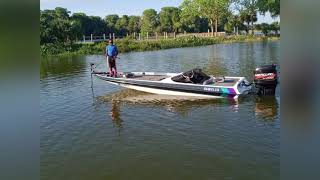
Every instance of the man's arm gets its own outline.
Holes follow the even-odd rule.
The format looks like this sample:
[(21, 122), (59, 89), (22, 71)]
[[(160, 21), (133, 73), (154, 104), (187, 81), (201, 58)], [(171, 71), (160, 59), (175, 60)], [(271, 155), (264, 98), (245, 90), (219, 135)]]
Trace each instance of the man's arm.
[(108, 55), (107, 50), (108, 52), (107, 48), (108, 50), (108, 46), (107, 45), (104, 49), (105, 54), (104, 54), (107, 58)]
[(116, 57), (118, 54), (118, 50), (117, 45), (115, 48), (116, 52)]

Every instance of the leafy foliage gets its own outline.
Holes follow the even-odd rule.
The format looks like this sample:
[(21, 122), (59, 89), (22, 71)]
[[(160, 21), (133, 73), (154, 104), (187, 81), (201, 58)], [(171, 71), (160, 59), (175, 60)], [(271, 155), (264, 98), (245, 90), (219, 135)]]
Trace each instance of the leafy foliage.
[(249, 25), (251, 22), (251, 30), (252, 36), (254, 33), (254, 25), (253, 23), (257, 21), (257, 15), (259, 8), (259, 0), (239, 0), (238, 2), (240, 5), (241, 9), (240, 11), (241, 17), (243, 21), (247, 22), (247, 34), (250, 28), (250, 25)]
[(181, 6), (181, 8), (184, 14), (187, 14), (191, 16), (197, 16), (206, 18), (209, 21), (211, 28), (212, 33), (213, 31), (217, 32), (218, 24), (221, 19), (228, 14), (229, 10), (228, 11), (231, 0), (185, 0)]
[(179, 14), (180, 16), (180, 10), (176, 7), (163, 7), (160, 12), (159, 15), (160, 26), (161, 31), (170, 32), (178, 32), (178, 31), (181, 26), (180, 19)]
[(147, 9), (143, 11), (141, 27), (141, 32), (144, 36), (147, 33), (151, 34), (149, 33), (155, 32), (156, 29), (159, 23), (157, 12), (153, 9)]
[(129, 33), (140, 32), (141, 22), (140, 17), (138, 16), (129, 16), (128, 29), (128, 31)]
[(243, 25), (243, 20), (242, 20), (240, 15), (236, 15), (230, 14), (232, 15), (229, 15), (227, 19), (227, 24), (226, 22), (224, 28), (227, 33), (230, 33), (234, 31), (234, 30), (236, 31), (235, 34), (238, 34), (239, 31), (246, 30), (246, 28), (244, 24)]
[(259, 11), (264, 14), (266, 12), (270, 12), (271, 14), (271, 16), (275, 17), (280, 15), (280, 0), (260, 0), (258, 1), (259, 5), (258, 3), (259, 9)]
[(40, 44), (49, 43), (56, 43), (69, 42), (72, 36), (71, 31), (71, 24), (69, 14), (70, 12), (63, 8), (58, 7), (54, 9), (56, 10), (48, 10), (40, 11)]
[(274, 22), (271, 24), (263, 23), (259, 24), (258, 23), (256, 27), (258, 30), (262, 30), (261, 31), (265, 36), (269, 35), (269, 34), (272, 30), (277, 36), (278, 34), (279, 29), (280, 31), (280, 27), (278, 22)]

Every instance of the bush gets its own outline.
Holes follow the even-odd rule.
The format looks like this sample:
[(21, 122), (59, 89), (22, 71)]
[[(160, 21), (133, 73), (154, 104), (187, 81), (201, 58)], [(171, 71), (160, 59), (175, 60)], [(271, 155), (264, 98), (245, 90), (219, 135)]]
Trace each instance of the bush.
[[(175, 48), (187, 47), (198, 46), (210, 45), (218, 43), (242, 42), (246, 41), (269, 40), (265, 37), (247, 36), (241, 35), (243, 36), (231, 36), (209, 37), (202, 37), (188, 36), (180, 37), (173, 39), (148, 40), (137, 41), (131, 38), (125, 38), (120, 40), (116, 40), (115, 43), (118, 47), (119, 52), (121, 53), (133, 51), (144, 51), (164, 49)], [(103, 54), (105, 48), (107, 44), (104, 42), (98, 42), (100, 43), (80, 44), (71, 44), (67, 45), (61, 44), (49, 44), (41, 45), (40, 50), (41, 54), (44, 55), (70, 54)]]

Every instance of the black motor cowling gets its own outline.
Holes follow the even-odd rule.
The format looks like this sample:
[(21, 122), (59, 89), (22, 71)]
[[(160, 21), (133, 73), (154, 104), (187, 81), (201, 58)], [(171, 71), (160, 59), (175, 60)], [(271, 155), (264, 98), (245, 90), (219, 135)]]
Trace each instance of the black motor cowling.
[(273, 95), (275, 94), (275, 90), (278, 82), (277, 72), (276, 65), (274, 64), (270, 65), (261, 66), (255, 69), (254, 74), (254, 82), (256, 90), (256, 93), (259, 95)]

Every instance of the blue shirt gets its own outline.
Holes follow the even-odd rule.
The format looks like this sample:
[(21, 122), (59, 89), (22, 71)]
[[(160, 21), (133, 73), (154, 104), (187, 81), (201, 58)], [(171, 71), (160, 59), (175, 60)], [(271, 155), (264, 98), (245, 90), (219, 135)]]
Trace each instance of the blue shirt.
[(117, 46), (116, 46), (112, 44), (113, 45), (110, 45), (106, 46), (106, 55), (111, 56), (113, 57), (118, 55), (118, 53)]

